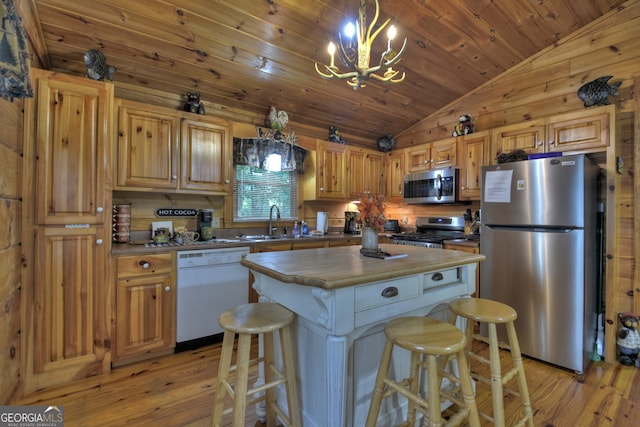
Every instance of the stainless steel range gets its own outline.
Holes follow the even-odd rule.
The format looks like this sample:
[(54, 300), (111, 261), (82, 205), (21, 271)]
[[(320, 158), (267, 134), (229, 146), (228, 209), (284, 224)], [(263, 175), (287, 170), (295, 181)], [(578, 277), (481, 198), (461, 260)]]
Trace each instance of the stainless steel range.
[(392, 234), (390, 238), (392, 243), (397, 244), (427, 247), (428, 248), (443, 248), (442, 241), (459, 238), (464, 238), (464, 226), (465, 222), (463, 217), (416, 217), (416, 232)]

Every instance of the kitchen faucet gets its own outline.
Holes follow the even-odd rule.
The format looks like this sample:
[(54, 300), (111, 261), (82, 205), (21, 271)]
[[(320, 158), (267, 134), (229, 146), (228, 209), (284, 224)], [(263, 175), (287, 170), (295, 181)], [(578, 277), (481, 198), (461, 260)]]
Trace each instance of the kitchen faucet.
[(273, 231), (277, 231), (277, 227), (273, 227), (272, 223), (273, 217), (273, 209), (275, 208), (277, 212), (277, 216), (276, 219), (281, 219), (281, 216), (279, 208), (274, 204), (275, 205), (272, 205), (270, 209), (269, 220), (269, 236), (273, 236)]

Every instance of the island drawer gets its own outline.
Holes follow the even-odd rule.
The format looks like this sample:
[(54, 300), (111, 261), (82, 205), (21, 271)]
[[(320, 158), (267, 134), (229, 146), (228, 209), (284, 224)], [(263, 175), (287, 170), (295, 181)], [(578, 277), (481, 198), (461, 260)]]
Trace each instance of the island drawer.
[(419, 280), (394, 280), (390, 281), (384, 281), (356, 287), (355, 292), (355, 311), (360, 311), (401, 301), (418, 297), (421, 293)]
[(117, 278), (133, 277), (147, 274), (166, 273), (174, 272), (173, 253), (157, 253), (155, 254), (147, 254), (120, 256), (117, 257)]
[(458, 271), (457, 267), (452, 269), (427, 273), (424, 276), (424, 289), (427, 289), (442, 286), (458, 283), (459, 282)]

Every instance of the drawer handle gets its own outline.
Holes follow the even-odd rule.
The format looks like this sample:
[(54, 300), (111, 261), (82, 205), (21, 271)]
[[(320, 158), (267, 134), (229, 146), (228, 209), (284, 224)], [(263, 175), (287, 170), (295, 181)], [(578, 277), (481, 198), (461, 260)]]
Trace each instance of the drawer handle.
[(381, 296), (385, 298), (390, 298), (394, 297), (398, 295), (398, 291), (397, 287), (395, 287), (391, 286), (386, 288), (382, 291)]
[(434, 281), (438, 281), (443, 280), (444, 277), (442, 273), (440, 272), (436, 273), (434, 273), (431, 278)]
[(148, 269), (150, 266), (151, 265), (147, 262), (143, 260), (139, 262), (139, 265), (144, 269)]

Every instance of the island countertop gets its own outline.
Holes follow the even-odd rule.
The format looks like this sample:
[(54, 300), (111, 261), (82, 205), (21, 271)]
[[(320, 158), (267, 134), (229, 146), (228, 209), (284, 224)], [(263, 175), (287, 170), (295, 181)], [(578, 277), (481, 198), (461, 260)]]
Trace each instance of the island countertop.
[(380, 244), (380, 250), (393, 254), (406, 253), (406, 257), (390, 259), (382, 259), (367, 257), (360, 254), (360, 246), (355, 246), (257, 253), (249, 254), (243, 257), (241, 264), (252, 270), (286, 283), (323, 288), (328, 290), (368, 283), (414, 274), (449, 268), (485, 260), (483, 255), (458, 251), (389, 244)]

